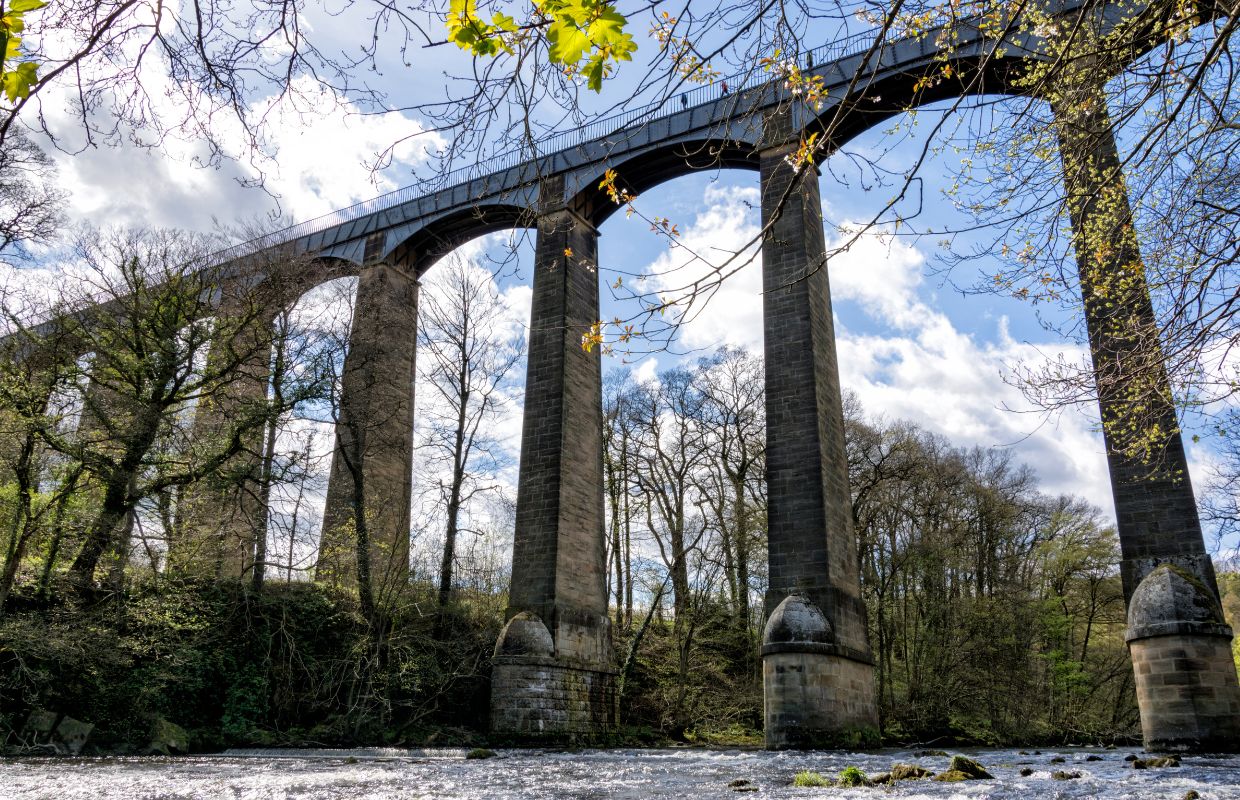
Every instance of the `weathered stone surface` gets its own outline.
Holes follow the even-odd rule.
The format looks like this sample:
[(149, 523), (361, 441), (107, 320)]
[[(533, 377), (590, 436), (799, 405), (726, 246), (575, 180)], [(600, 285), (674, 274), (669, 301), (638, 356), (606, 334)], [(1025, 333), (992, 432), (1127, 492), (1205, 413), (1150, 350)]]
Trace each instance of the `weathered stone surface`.
[(1222, 623), (1221, 610), (1210, 588), (1195, 576), (1175, 566), (1164, 564), (1150, 572), (1133, 594), (1129, 608), (1128, 645), (1133, 662), (1145, 747), (1153, 751), (1232, 751), (1240, 749), (1240, 690), (1231, 651), (1230, 629)]
[[(1158, 339), (1158, 330), (1129, 201), (1124, 191), (1121, 163), (1108, 111), (1105, 82), (1083, 63), (1055, 109), (1077, 263), (1121, 546), (1121, 575), (1126, 597), (1137, 602), (1136, 617), (1149, 625), (1130, 634), (1131, 646), (1146, 749), (1240, 749), (1240, 697), (1233, 663), (1225, 679), (1216, 652), (1202, 643), (1204, 660), (1176, 664), (1175, 675), (1151, 681), (1147, 666), (1178, 646), (1142, 638), (1156, 632), (1199, 635), (1203, 631), (1173, 630), (1177, 626), (1212, 625), (1200, 619), (1206, 605), (1202, 596), (1164, 573), (1138, 598), (1147, 577), (1172, 564), (1202, 586), (1215, 602), (1219, 593), (1210, 557), (1205, 547), (1178, 421)], [(1145, 388), (1134, 401), (1134, 387)], [(1159, 441), (1144, 442), (1152, 433)]]
[(614, 674), (610, 671), (611, 641), (607, 602), (604, 536), (600, 354), (582, 349), (582, 337), (599, 318), (597, 231), (575, 211), (554, 205), (564, 192), (562, 182), (550, 182), (541, 189), (545, 207), (538, 226), (509, 611), (510, 620), (498, 642), (492, 675), (491, 729), (499, 735), (558, 738), (605, 733), (615, 722)]
[(822, 613), (805, 595), (793, 594), (783, 600), (770, 615), (764, 629), (763, 644), (821, 643), (828, 644), (834, 642), (830, 624)]
[(55, 736), (70, 754), (76, 755), (80, 753), (86, 744), (94, 728), (93, 724), (84, 722), (65, 716), (57, 726)]
[(773, 749), (865, 746), (877, 744), (878, 732), (873, 715), (874, 691), (872, 666), (839, 656), (813, 652), (783, 652), (763, 655), (764, 715), (767, 747)]
[(965, 774), (970, 779), (993, 779), (993, 776), (978, 762), (961, 755), (953, 756), (948, 770)]
[(1209, 587), (1193, 574), (1172, 564), (1164, 563), (1149, 572), (1134, 591), (1128, 603), (1128, 640), (1167, 633), (1182, 633), (1191, 625), (1194, 632), (1215, 633), (1222, 636), (1230, 636), (1231, 632), (1226, 626), (1221, 606)]
[(865, 607), (861, 599), (843, 430), (842, 394), (840, 390), (818, 183), (813, 169), (799, 173), (784, 160), (789, 148), (778, 146), (759, 155), (763, 224), (770, 227), (763, 241), (763, 309), (767, 429), (768, 539), (769, 585), (766, 603), (768, 616), (789, 594), (802, 594), (828, 618), (836, 642), (869, 660)]
[(896, 764), (892, 767), (890, 775), (891, 779), (896, 781), (929, 778), (934, 776), (934, 772), (918, 765)]
[(521, 612), (509, 620), (497, 641), (494, 653), (495, 657), (508, 656), (528, 656), (550, 658), (554, 657), (554, 643), (550, 634), (543, 622), (533, 612)]
[[(169, 544), (168, 570), (182, 575), (239, 580), (253, 572), (257, 537), (266, 533), (267, 510), (261, 501), (260, 473), (266, 442), (262, 424), (245, 429), (241, 449), (223, 468), (234, 478), (228, 482), (198, 481), (187, 488), (181, 510), (184, 518), (183, 532)], [(272, 314), (260, 312), (244, 300), (242, 308), (224, 312), (221, 327), (231, 335), (213, 340), (208, 355), (208, 369), (218, 370), (235, 361), (235, 376), (224, 389), (202, 399), (194, 411), (193, 438), (201, 442), (231, 435), (241, 415), (254, 414), (267, 402), (274, 331)]]
[[(599, 351), (587, 352), (581, 348), (582, 337), (598, 319), (597, 231), (570, 210), (560, 208), (539, 218), (531, 315), (510, 606), (511, 613), (532, 611), (546, 624), (555, 642), (557, 657), (574, 659), (582, 664), (600, 666), (610, 659), (606, 606), (602, 458), (601, 364)], [(544, 194), (557, 196), (552, 186)]]
[(151, 738), (147, 748), (149, 752), (168, 756), (188, 753), (190, 749), (189, 735), (182, 727), (162, 717), (157, 717), (152, 724)]
[(590, 736), (605, 733), (615, 724), (615, 674), (610, 672), (589, 670), (557, 665), (554, 661), (539, 659), (540, 663), (530, 663), (520, 657), (505, 657), (495, 659), (492, 672), (491, 728), (495, 733), (527, 739), (558, 739), (576, 736)]
[(1170, 768), (1182, 766), (1179, 756), (1174, 756), (1156, 757), (1145, 759), (1137, 759), (1131, 762), (1134, 769), (1160, 768)]
[[(849, 492), (842, 408), (817, 174), (811, 168), (798, 172), (787, 162), (788, 118), (777, 114), (766, 119), (767, 141), (777, 145), (759, 154), (763, 225), (769, 226), (762, 247), (767, 450), (769, 587), (765, 607), (773, 622), (763, 647), (766, 744), (769, 748), (840, 746), (877, 736), (877, 716), (865, 608), (861, 595)], [(819, 625), (810, 609), (820, 614), (825, 624)]]
[(23, 734), (46, 737), (52, 733), (59, 715), (55, 712), (42, 709), (36, 709), (29, 714), (23, 730)]
[(392, 265), (375, 264), (362, 271), (342, 379), (340, 409), (315, 580), (348, 587), (356, 582), (357, 524), (355, 508), (360, 503), (369, 538), (370, 578), (375, 601), (384, 606), (406, 585), (409, 564), (414, 388), (418, 287), (415, 277)]

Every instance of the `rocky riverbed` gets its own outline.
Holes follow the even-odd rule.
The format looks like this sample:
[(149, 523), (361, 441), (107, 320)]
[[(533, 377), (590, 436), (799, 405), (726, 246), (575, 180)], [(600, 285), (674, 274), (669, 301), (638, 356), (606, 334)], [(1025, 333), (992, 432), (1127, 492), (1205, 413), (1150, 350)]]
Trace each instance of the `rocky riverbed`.
[[(491, 758), (467, 758), (466, 750), (365, 750), (231, 751), (222, 755), (167, 758), (21, 758), (0, 760), (0, 797), (10, 800), (196, 799), (203, 798), (322, 800), (329, 798), (407, 799), (420, 798), (689, 798), (757, 797), (930, 798), (1162, 798), (1178, 800), (1195, 795), (1203, 800), (1240, 799), (1240, 756), (1185, 756), (1177, 766), (1134, 767), (1130, 756), (1147, 757), (1137, 751), (1072, 748), (1038, 752), (1003, 749), (950, 750), (946, 756), (936, 752), (891, 749), (862, 753), (819, 752), (776, 753), (754, 750), (671, 749), (645, 750), (498, 750)], [(940, 775), (951, 767), (951, 756), (962, 753), (982, 765), (994, 778), (956, 782), (912, 779), (874, 787), (800, 787), (792, 784), (799, 773), (814, 773), (831, 780), (851, 766), (871, 777), (890, 772), (895, 764), (914, 765)]]

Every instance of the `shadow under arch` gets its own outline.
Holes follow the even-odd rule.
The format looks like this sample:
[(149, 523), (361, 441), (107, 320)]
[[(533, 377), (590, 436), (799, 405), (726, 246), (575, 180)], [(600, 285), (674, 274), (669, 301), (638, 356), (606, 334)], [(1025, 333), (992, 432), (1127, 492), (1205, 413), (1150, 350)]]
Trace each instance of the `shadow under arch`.
[[(780, 142), (795, 142), (804, 135), (831, 130), (826, 157), (860, 134), (886, 120), (915, 109), (948, 99), (1003, 95), (1021, 96), (1030, 94), (1018, 87), (1016, 78), (1042, 59), (1031, 55), (1000, 58), (969, 52), (950, 55), (947, 59), (927, 57), (918, 69), (896, 69), (869, 81), (855, 93), (836, 102), (816, 115), (798, 115), (809, 119), (795, 129), (776, 134)], [(607, 169), (617, 172), (616, 186), (636, 195), (676, 178), (707, 170), (736, 169), (758, 172), (762, 144), (716, 138), (695, 138), (674, 141), (643, 151), (617, 162), (602, 164), (567, 205), (597, 228), (624, 205), (615, 203), (599, 185)], [(951, 64), (954, 75), (916, 88), (930, 71), (941, 71), (945, 64)]]
[(613, 170), (617, 173), (616, 186), (636, 196), (663, 183), (695, 173), (725, 169), (758, 170), (758, 161), (755, 148), (749, 143), (710, 138), (674, 141), (642, 152), (618, 162), (600, 165), (595, 175), (584, 183), (582, 189), (568, 204), (597, 229), (624, 205), (615, 203), (599, 185), (606, 170)]
[[(828, 156), (859, 135), (889, 119), (941, 101), (957, 99), (962, 101), (989, 96), (1033, 96), (1019, 80), (1033, 67), (1045, 63), (1045, 59), (1032, 54), (997, 57), (992, 54), (953, 53), (946, 58), (929, 57), (916, 68), (905, 67), (876, 76), (852, 93), (825, 108), (789, 138), (794, 141), (803, 136), (818, 133), (827, 138)], [(951, 77), (942, 75), (944, 66), (951, 66)]]
[(532, 228), (536, 222), (536, 213), (533, 209), (507, 204), (487, 204), (464, 209), (429, 221), (398, 243), (390, 252), (391, 259), (419, 278), (435, 263), (462, 245), (474, 239), (497, 231), (519, 228)]

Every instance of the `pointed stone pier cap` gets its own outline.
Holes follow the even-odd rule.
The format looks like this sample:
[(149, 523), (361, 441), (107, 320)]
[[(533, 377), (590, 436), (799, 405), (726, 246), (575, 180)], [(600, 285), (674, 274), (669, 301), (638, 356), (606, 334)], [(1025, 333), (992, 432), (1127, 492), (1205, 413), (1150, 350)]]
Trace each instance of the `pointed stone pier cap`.
[(515, 615), (505, 626), (496, 644), (494, 652), (494, 657), (517, 656), (547, 658), (554, 657), (554, 641), (546, 626), (536, 614), (526, 611)]
[(1231, 629), (1225, 623), (1219, 602), (1203, 581), (1182, 568), (1165, 562), (1152, 570), (1140, 583), (1129, 601), (1127, 641), (1155, 636), (1184, 634), (1193, 635), (1231, 636)]
[(827, 645), (833, 643), (834, 637), (831, 625), (820, 609), (803, 594), (793, 593), (786, 597), (773, 611), (766, 624), (763, 636), (763, 645), (782, 644)]

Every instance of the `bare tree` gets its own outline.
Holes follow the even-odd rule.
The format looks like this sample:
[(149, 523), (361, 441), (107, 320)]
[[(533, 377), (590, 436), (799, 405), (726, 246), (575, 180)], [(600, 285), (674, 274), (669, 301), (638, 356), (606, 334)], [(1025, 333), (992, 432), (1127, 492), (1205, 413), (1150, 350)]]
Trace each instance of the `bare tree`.
[(28, 258), (28, 245), (47, 243), (61, 228), (66, 193), (55, 185), (56, 172), (54, 164), (44, 152), (34, 144), (24, 131), (16, 131), (0, 147), (0, 263), (6, 260), (23, 260)]
[(765, 397), (763, 365), (760, 359), (737, 348), (725, 347), (699, 363), (696, 376), (703, 398), (699, 413), (706, 438), (707, 457), (697, 479), (699, 494), (719, 537), (730, 594), (739, 629), (748, 637), (752, 627), (750, 597), (754, 561), (760, 562), (765, 539)]
[(424, 355), (419, 361), (424, 384), (434, 388), (435, 396), (421, 406), (419, 421), (424, 434), (420, 446), (428, 461), (439, 470), (439, 492), (444, 515), (444, 539), (438, 586), (438, 604), (447, 606), (451, 595), (459, 535), (469, 529), (465, 523), (470, 503), (481, 494), (502, 491), (497, 474), (512, 462), (503, 442), (497, 439), (493, 425), (508, 406), (507, 394), (516, 365), (521, 362), (525, 346), (519, 333), (512, 329), (510, 312), (489, 273), (465, 258), (452, 258), (440, 265), (422, 292), (420, 302), (419, 348)]
[(633, 624), (633, 526), (642, 513), (643, 499), (635, 475), (638, 440), (635, 419), (629, 407), (635, 389), (627, 371), (614, 370), (605, 377), (603, 392), (603, 422), (604, 476), (607, 516), (609, 530), (608, 555), (612, 568), (611, 585), (616, 611), (618, 629), (628, 630)]

